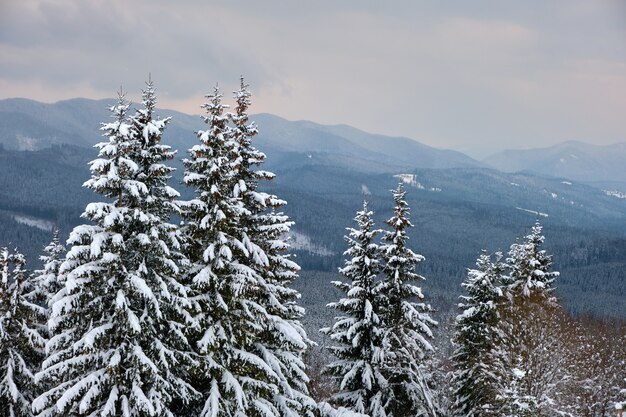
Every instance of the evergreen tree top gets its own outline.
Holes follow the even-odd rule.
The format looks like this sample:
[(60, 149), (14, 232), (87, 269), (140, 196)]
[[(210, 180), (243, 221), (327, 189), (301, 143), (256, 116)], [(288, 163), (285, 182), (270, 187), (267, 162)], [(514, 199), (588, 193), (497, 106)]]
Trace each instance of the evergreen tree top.
[[(217, 83), (213, 89), (213, 93), (211, 93), (204, 96), (209, 100), (202, 104), (201, 108), (205, 109), (207, 116), (202, 116), (205, 122), (206, 123), (211, 124), (212, 118), (218, 118), (224, 114), (224, 110), (229, 108), (230, 106), (222, 102), (223, 98), (223, 94), (220, 93), (220, 89), (218, 84)], [(224, 118), (224, 123), (226, 120)]]
[[(247, 110), (251, 103), (251, 93), (249, 90), (249, 85), (245, 83), (243, 75), (240, 78), (240, 89), (233, 92), (235, 98), (237, 102), (237, 116), (242, 117), (247, 116)], [(243, 120), (244, 124), (247, 120)]]
[(415, 271), (416, 266), (425, 259), (423, 256), (415, 253), (407, 246), (408, 237), (406, 229), (413, 227), (409, 217), (410, 210), (408, 204), (405, 200), (406, 191), (404, 189), (401, 182), (396, 189), (392, 191), (394, 202), (394, 215), (385, 222), (392, 230), (385, 231), (383, 239), (384, 243), (381, 247), (382, 256), (386, 261), (384, 269), (387, 281), (384, 285), (389, 286), (389, 290), (391, 297), (400, 297), (393, 302), (399, 302), (399, 299), (408, 295), (407, 291), (420, 298), (424, 298), (420, 289), (416, 287), (404, 285), (411, 281), (424, 280), (424, 277), (418, 275)]
[(494, 302), (498, 299), (503, 296), (502, 287), (502, 276), (505, 270), (506, 266), (502, 261), (503, 256), (501, 252), (495, 252), (496, 259), (493, 262), (491, 256), (487, 251), (483, 250), (476, 262), (476, 269), (467, 269), (467, 279), (461, 284), (468, 294), (459, 296), (464, 302), (459, 305), (460, 308), (468, 308), (481, 303), (489, 303), (491, 308), (495, 308)]
[(136, 109), (136, 114), (130, 118), (131, 124), (139, 131), (137, 132), (141, 137), (146, 145), (155, 145), (160, 141), (163, 130), (167, 124), (171, 121), (171, 116), (164, 119), (155, 118), (154, 111), (156, 107), (156, 92), (153, 81), (150, 79), (146, 82), (146, 86), (142, 91), (142, 102), (143, 108)]
[(358, 229), (352, 228), (347, 228), (349, 234), (345, 237), (349, 247), (343, 254), (353, 258), (346, 260), (344, 268), (340, 269), (340, 272), (348, 277), (358, 276), (356, 274), (368, 271), (371, 276), (375, 276), (378, 272), (379, 262), (377, 253), (379, 245), (374, 242), (374, 238), (382, 231), (378, 229), (374, 229), (373, 212), (369, 210), (367, 201), (364, 201), (362, 210), (358, 211), (354, 219), (358, 225)]
[[(407, 228), (413, 227), (409, 219), (409, 215), (410, 209), (405, 199), (406, 193), (402, 183), (399, 183), (395, 190), (391, 190), (394, 202), (394, 216), (387, 220), (386, 222), (394, 231), (403, 230)], [(392, 231), (387, 233), (393, 233)]]
[(507, 279), (509, 289), (514, 292), (519, 291), (523, 296), (528, 297), (534, 294), (538, 295), (551, 293), (553, 289), (552, 285), (557, 277), (559, 276), (559, 272), (554, 272), (550, 271), (552, 264), (552, 256), (548, 255), (541, 247), (545, 239), (542, 233), (542, 227), (538, 220), (537, 220), (530, 233), (524, 237), (521, 243), (516, 243), (511, 246), (508, 254), (507, 263), (510, 270), (510, 275)]

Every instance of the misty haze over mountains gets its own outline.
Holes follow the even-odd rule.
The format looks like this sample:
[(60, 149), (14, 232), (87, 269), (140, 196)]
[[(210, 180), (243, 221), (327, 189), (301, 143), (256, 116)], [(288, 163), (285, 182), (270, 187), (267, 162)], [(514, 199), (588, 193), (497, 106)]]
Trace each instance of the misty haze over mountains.
[[(626, 142), (603, 146), (571, 141), (545, 148), (504, 150), (479, 161), (457, 151), (437, 149), (408, 138), (371, 134), (347, 125), (323, 125), (308, 121), (290, 121), (271, 114), (256, 114), (255, 119), (262, 128), (258, 140), (272, 159), (286, 165), (302, 163), (297, 156), (303, 153), (323, 164), (345, 164), (370, 172), (391, 172), (400, 169), (423, 168), (493, 168), (505, 172), (528, 172), (552, 177), (569, 179), (604, 188), (613, 188), (626, 192)], [(37, 150), (57, 144), (70, 144), (80, 146), (90, 146), (100, 141), (99, 130), (100, 123), (108, 118), (107, 107), (114, 103), (113, 99), (104, 100), (74, 99), (48, 104), (26, 99), (17, 98), (0, 100), (0, 142), (6, 149), (25, 150)], [(168, 128), (167, 135), (173, 148), (184, 151), (190, 144), (189, 132), (203, 128), (198, 115), (189, 115), (171, 110), (161, 110), (161, 116), (174, 118)]]
[(526, 171), (549, 176), (566, 178), (605, 188), (614, 188), (626, 192), (626, 142), (617, 143), (612, 145), (600, 146), (574, 141), (569, 141), (551, 147), (525, 150), (506, 150), (493, 155), (483, 161), (489, 165), (504, 172), (513, 172)]
[[(567, 142), (544, 149), (506, 150), (479, 161), (457, 151), (437, 149), (407, 138), (371, 134), (346, 125), (327, 126), (308, 121), (291, 121), (269, 114), (257, 114), (253, 118), (261, 128), (255, 140), (259, 147), (269, 156), (268, 163), (273, 170), (286, 171), (314, 166), (338, 167), (368, 175), (390, 173), (396, 175), (414, 170), (473, 169), (501, 179), (511, 177), (503, 173), (543, 177), (542, 181), (552, 181), (559, 184), (554, 190), (564, 188), (560, 193), (564, 196), (573, 189), (571, 181), (606, 189), (625, 190), (626, 178), (626, 142), (607, 146), (592, 145), (579, 142)], [(19, 98), (0, 100), (0, 145), (7, 151), (41, 151), (56, 145), (70, 145), (89, 149), (103, 139), (99, 130), (101, 123), (109, 118), (108, 108), (115, 100), (93, 100), (80, 98), (49, 104)], [(185, 157), (186, 150), (195, 143), (195, 131), (205, 127), (199, 115), (189, 115), (170, 110), (159, 110), (160, 118), (173, 117), (165, 134), (165, 141), (177, 150), (180, 158)], [(541, 190), (554, 200), (559, 200), (552, 191)], [(517, 192), (523, 189), (516, 182), (510, 182)], [(501, 172), (488, 172), (492, 167)], [(481, 195), (480, 190), (474, 190), (475, 195)], [(613, 195), (609, 202), (620, 197)]]
[[(266, 113), (251, 117), (260, 126), (255, 145), (269, 156), (263, 168), (276, 172), (278, 178), (265, 186), (287, 200), (286, 212), (295, 220), (293, 247), (304, 270), (299, 283), (311, 327), (322, 320), (319, 316), (333, 291), (328, 282), (333, 279), (345, 248), (343, 233), (366, 195), (379, 223), (390, 215), (389, 192), (400, 180), (406, 183), (415, 228), (411, 232), (412, 245), (427, 258), (418, 272), (429, 278), (424, 285), (443, 309), (453, 309), (467, 267), (471, 267), (481, 249), (504, 250), (528, 229), (537, 217), (545, 226), (547, 250), (555, 255), (555, 269), (562, 272), (557, 291), (572, 311), (612, 315), (624, 315), (619, 307), (626, 283), (626, 195), (626, 166), (626, 145), (598, 146), (569, 142), (542, 150), (503, 151), (480, 162), (460, 152), (433, 148), (411, 139), (370, 134), (346, 125), (327, 126), (307, 121), (289, 121)], [(110, 118), (107, 109), (115, 100), (76, 99), (47, 104), (25, 99), (0, 100), (0, 223), (0, 238), (21, 246), (34, 263), (42, 246), (50, 240), (49, 225), (58, 224), (65, 234), (78, 223), (85, 205), (95, 197), (80, 185), (90, 177), (87, 163), (98, 155), (92, 145), (103, 140), (98, 127)], [(173, 164), (178, 168), (172, 183), (188, 199), (191, 194), (179, 184), (183, 169), (179, 161), (197, 141), (194, 131), (206, 128), (200, 117), (167, 110), (158, 110), (159, 117), (172, 117), (163, 140), (179, 152)]]

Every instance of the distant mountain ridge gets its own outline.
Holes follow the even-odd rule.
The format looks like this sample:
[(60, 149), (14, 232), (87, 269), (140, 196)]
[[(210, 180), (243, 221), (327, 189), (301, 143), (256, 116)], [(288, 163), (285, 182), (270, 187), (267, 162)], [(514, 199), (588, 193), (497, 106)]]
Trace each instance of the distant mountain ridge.
[[(366, 194), (378, 224), (392, 216), (389, 191), (401, 180), (405, 182), (415, 228), (410, 231), (411, 244), (428, 259), (420, 267), (420, 273), (427, 277), (427, 290), (444, 311), (454, 309), (460, 289), (459, 284), (481, 249), (504, 250), (540, 216), (546, 232), (549, 253), (555, 253), (555, 268), (561, 271), (558, 293), (573, 311), (593, 311), (599, 314), (625, 316), (619, 306), (626, 283), (626, 261), (623, 256), (626, 245), (626, 199), (579, 182), (525, 172), (504, 174), (458, 152), (436, 149), (409, 139), (373, 135), (345, 125), (326, 126), (306, 121), (289, 121), (266, 113), (252, 116), (261, 131), (254, 144), (269, 157), (263, 168), (276, 173), (278, 177), (262, 186), (289, 202), (283, 209), (295, 222), (292, 239), (294, 252), (303, 270), (299, 285), (305, 297), (321, 294), (310, 307), (313, 318), (322, 313), (331, 293), (330, 278), (342, 263), (345, 231)], [(81, 185), (89, 176), (88, 161), (98, 157), (93, 144), (104, 140), (99, 131), (100, 123), (111, 119), (106, 108), (115, 101), (77, 99), (51, 104), (16, 99), (0, 101), (0, 184), (0, 245), (19, 245), (33, 263), (50, 237), (49, 227), (57, 225), (66, 237), (72, 227), (83, 222), (79, 215), (96, 196)], [(193, 191), (181, 185), (183, 170), (181, 160), (198, 140), (193, 131), (206, 128), (201, 118), (167, 110), (158, 110), (159, 117), (174, 117), (162, 141), (180, 151), (171, 163), (177, 169), (170, 183), (187, 199), (193, 198)]]
[[(269, 114), (257, 114), (252, 117), (261, 126), (258, 142), (280, 166), (295, 166), (312, 163), (322, 163), (344, 166), (369, 172), (391, 172), (401, 169), (426, 168), (454, 168), (485, 167), (483, 163), (459, 152), (434, 148), (408, 138), (375, 135), (345, 125), (327, 126), (307, 121), (291, 121)], [(88, 147), (102, 140), (98, 133), (100, 123), (109, 119), (107, 108), (116, 101), (112, 99), (94, 100), (79, 98), (48, 104), (26, 99), (12, 99), (0, 100), (0, 142), (6, 149), (21, 150), (39, 150), (53, 145), (64, 144)], [(171, 110), (158, 109), (159, 117), (172, 117), (172, 121), (166, 132), (168, 142), (182, 153), (195, 142), (194, 131), (205, 127), (199, 116), (189, 115)]]
[(551, 147), (522, 150), (506, 150), (486, 158), (483, 162), (499, 170), (506, 172), (518, 172), (525, 171), (553, 177), (565, 178), (597, 186), (601, 188), (614, 188), (626, 192), (626, 142), (622, 142), (611, 145), (600, 146), (574, 141), (568, 141)]
[(324, 125), (308, 121), (290, 121), (268, 114), (260, 114), (253, 116), (262, 128), (259, 135), (259, 143), (265, 144), (269, 147), (279, 147), (278, 152), (286, 150), (296, 153), (308, 153), (307, 158), (313, 158), (315, 153), (323, 154), (325, 158), (341, 158), (350, 157), (364, 165), (370, 163), (368, 171), (394, 172), (400, 169), (425, 168), (457, 168), (486, 167), (483, 163), (479, 162), (460, 152), (435, 148), (406, 137), (394, 137), (368, 133), (348, 125)]
[[(457, 151), (435, 148), (405, 137), (394, 137), (368, 133), (348, 125), (324, 125), (308, 121), (290, 121), (275, 115), (263, 113), (252, 116), (261, 128), (256, 142), (268, 153), (273, 169), (287, 169), (310, 165), (340, 166), (364, 172), (377, 173), (388, 173), (414, 169), (480, 168), (491, 167), (504, 172), (526, 172), (583, 182), (606, 190), (626, 192), (626, 142), (603, 146), (571, 141), (549, 147), (524, 150), (506, 150), (479, 161)], [(61, 144), (90, 147), (103, 139), (99, 134), (100, 123), (109, 119), (108, 107), (115, 103), (114, 99), (97, 100), (77, 98), (49, 104), (22, 98), (0, 100), (0, 145), (10, 150), (38, 150)], [(172, 110), (158, 109), (159, 117), (173, 117), (166, 133), (167, 142), (182, 155), (195, 143), (194, 131), (203, 129), (205, 125), (198, 115), (190, 115)]]

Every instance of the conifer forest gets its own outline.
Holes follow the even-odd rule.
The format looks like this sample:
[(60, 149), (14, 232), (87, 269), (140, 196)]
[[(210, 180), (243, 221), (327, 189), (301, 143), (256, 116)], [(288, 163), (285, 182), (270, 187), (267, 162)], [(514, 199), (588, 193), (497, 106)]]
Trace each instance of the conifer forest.
[[(162, 138), (172, 119), (158, 115), (156, 89), (150, 78), (137, 105), (130, 104), (122, 90), (100, 127), (102, 138), (93, 151), (89, 177), (81, 179), (92, 197), (69, 236), (55, 226), (38, 259), (29, 259), (9, 242), (0, 241), (0, 416), (10, 417), (461, 417), (599, 417), (616, 415), (616, 405), (626, 400), (626, 324), (622, 319), (572, 313), (554, 293), (562, 278), (543, 242), (554, 238), (544, 233), (541, 212), (529, 218), (525, 234), (508, 237), (508, 248), (499, 252), (477, 248), (475, 264), (466, 264), (462, 285), (457, 287), (454, 312), (443, 315), (429, 286), (428, 261), (408, 232), (422, 234), (419, 208), (409, 206), (410, 177), (400, 177), (384, 203), (390, 216), (378, 224), (366, 191), (354, 202), (353, 222), (332, 233), (345, 235), (340, 267), (326, 283), (335, 289), (319, 327), (304, 326), (306, 315), (297, 286), (301, 268), (292, 251), (294, 221), (285, 213), (285, 205), (299, 199), (295, 191), (288, 202), (270, 186), (276, 175), (263, 169), (266, 155), (255, 139), (264, 126), (249, 115), (253, 97), (243, 77), (237, 90), (227, 99), (217, 85), (205, 98), (202, 130), (189, 138), (190, 148), (175, 150)], [(182, 170), (182, 183), (170, 181), (176, 169)]]

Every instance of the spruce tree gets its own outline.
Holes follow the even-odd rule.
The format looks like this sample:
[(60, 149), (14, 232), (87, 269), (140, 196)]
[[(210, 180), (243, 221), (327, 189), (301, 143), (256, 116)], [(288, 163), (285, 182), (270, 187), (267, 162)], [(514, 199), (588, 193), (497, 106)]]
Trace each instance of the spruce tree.
[(34, 375), (41, 365), (43, 358), (45, 341), (40, 324), (45, 318), (45, 309), (36, 303), (37, 290), (33, 277), (25, 268), (25, 259), (23, 255), (16, 251), (10, 254), (6, 248), (0, 248), (0, 409), (4, 415), (12, 417), (32, 417), (31, 405), (33, 400), (38, 394), (38, 388)]
[(502, 415), (525, 416), (554, 415), (564, 412), (560, 407), (558, 399), (563, 388), (562, 384), (569, 379), (567, 349), (564, 336), (567, 323), (552, 293), (554, 281), (559, 273), (550, 271), (552, 259), (541, 247), (544, 240), (541, 226), (538, 221), (532, 228), (531, 233), (524, 237), (522, 241), (511, 245), (507, 260), (508, 275), (503, 276), (503, 290), (508, 300), (499, 306), (498, 340), (491, 354), (497, 393), (497, 406)]
[(35, 280), (41, 294), (40, 298), (47, 311), (46, 317), (50, 315), (50, 311), (58, 293), (64, 288), (64, 283), (63, 278), (60, 274), (60, 267), (64, 259), (65, 252), (65, 248), (60, 241), (60, 232), (58, 228), (54, 228), (51, 241), (43, 250), (44, 254), (39, 258), (43, 265), (43, 269), (34, 271)]
[(490, 360), (493, 349), (498, 342), (498, 327), (500, 319), (500, 307), (503, 301), (502, 277), (505, 267), (501, 260), (503, 255), (497, 251), (495, 262), (491, 258), (484, 250), (476, 262), (477, 269), (468, 269), (466, 280), (462, 285), (467, 295), (461, 296), (459, 307), (463, 312), (456, 318), (454, 340), (456, 348), (452, 358), (454, 369), (452, 379), (455, 415), (459, 417), (471, 417), (498, 416), (498, 411), (495, 406), (496, 388), (493, 366)]
[(255, 169), (265, 159), (265, 155), (254, 148), (251, 139), (256, 133), (256, 126), (248, 121), (247, 109), (250, 103), (250, 94), (242, 80), (241, 90), (236, 92), (237, 106), (235, 113), (225, 114), (221, 95), (217, 87), (206, 105), (208, 130), (198, 132), (199, 143), (190, 150), (191, 158), (185, 161), (185, 183), (195, 188), (197, 198), (182, 204), (188, 255), (191, 261), (189, 280), (192, 289), (191, 298), (197, 312), (189, 335), (195, 344), (201, 365), (195, 376), (196, 385), (205, 397), (197, 409), (200, 416), (226, 415), (277, 416), (310, 414), (316, 406), (308, 395), (302, 355), (309, 342), (300, 322), (303, 311), (296, 303), (299, 294), (288, 286), (296, 278), (299, 267), (285, 254), (287, 246), (283, 239), (292, 224), (287, 217), (274, 211), (284, 202), (275, 196), (259, 191), (259, 181), (273, 178), (273, 174)]
[(362, 210), (357, 212), (355, 219), (359, 229), (348, 228), (349, 234), (346, 238), (349, 247), (343, 254), (348, 257), (340, 271), (345, 280), (332, 282), (343, 294), (343, 298), (327, 305), (341, 313), (332, 327), (322, 329), (322, 333), (328, 334), (334, 345), (329, 349), (337, 359), (328, 365), (325, 371), (338, 382), (339, 390), (330, 400), (333, 404), (357, 413), (367, 414), (372, 417), (380, 417), (388, 415), (386, 410), (387, 402), (386, 392), (388, 383), (382, 371), (385, 354), (383, 346), (384, 331), (380, 315), (385, 299), (377, 292), (380, 288), (376, 281), (380, 269), (379, 256), (379, 245), (374, 241), (380, 230), (374, 229), (373, 214), (364, 201)]
[(389, 401), (386, 406), (387, 414), (396, 417), (422, 415), (435, 416), (437, 411), (426, 366), (433, 349), (431, 342), (433, 335), (430, 327), (437, 324), (429, 315), (430, 307), (423, 302), (422, 290), (413, 283), (426, 279), (415, 272), (417, 266), (425, 258), (413, 252), (407, 245), (407, 229), (413, 226), (409, 219), (409, 208), (405, 198), (406, 193), (401, 183), (396, 190), (392, 192), (395, 205), (393, 216), (385, 222), (390, 229), (385, 232), (380, 250), (384, 266), (383, 270), (384, 278), (378, 291), (386, 297), (386, 303), (381, 315), (384, 326), (384, 341), (385, 349), (383, 373), (389, 385)]
[(188, 328), (187, 333), (199, 358), (199, 364), (191, 374), (194, 385), (204, 395), (194, 411), (200, 416), (224, 415), (231, 416), (246, 412), (250, 402), (246, 397), (251, 388), (243, 381), (253, 381), (253, 375), (264, 371), (258, 359), (238, 354), (244, 351), (250, 330), (254, 325), (244, 313), (251, 308), (247, 294), (251, 281), (239, 271), (239, 264), (234, 257), (243, 245), (237, 238), (237, 230), (242, 205), (240, 199), (232, 197), (233, 178), (234, 174), (232, 133), (224, 113), (226, 106), (222, 104), (222, 95), (216, 85), (212, 94), (207, 95), (209, 101), (202, 106), (207, 111), (204, 120), (209, 128), (196, 132), (199, 142), (189, 150), (190, 158), (183, 161), (185, 167), (184, 184), (195, 189), (196, 199), (180, 203), (184, 220), (185, 250), (190, 262), (190, 267), (187, 272), (191, 300), (193, 304), (193, 325)]
[(559, 276), (559, 272), (549, 272), (552, 265), (552, 257), (546, 254), (541, 248), (545, 238), (542, 234), (542, 227), (538, 220), (537, 220), (529, 235), (525, 236), (522, 242), (511, 245), (506, 262), (510, 271), (508, 279), (505, 283), (510, 294), (513, 297), (520, 295), (527, 298), (536, 295), (542, 297), (549, 297), (553, 290), (552, 285), (555, 279)]
[(247, 264), (254, 272), (260, 285), (255, 294), (258, 303), (261, 308), (263, 328), (260, 336), (263, 343), (257, 345), (256, 349), (277, 376), (276, 393), (272, 395), (271, 403), (280, 415), (312, 415), (316, 405), (309, 395), (307, 387), (308, 380), (303, 359), (304, 353), (311, 343), (301, 323), (305, 310), (296, 303), (301, 294), (291, 286), (298, 276), (299, 266), (290, 257), (285, 239), (294, 223), (280, 209), (286, 202), (275, 195), (260, 191), (261, 182), (271, 180), (275, 177), (274, 173), (258, 169), (265, 159), (265, 154), (255, 148), (252, 141), (258, 131), (255, 123), (249, 121), (248, 109), (251, 103), (251, 94), (242, 76), (239, 89), (234, 92), (236, 103), (235, 112), (228, 115), (234, 127), (233, 137), (238, 147), (233, 195), (240, 198), (244, 205), (240, 226), (240, 238), (247, 250)]
[(172, 213), (178, 213), (178, 206), (174, 200), (181, 195), (171, 187), (167, 185), (172, 173), (176, 169), (163, 162), (173, 159), (176, 152), (171, 150), (171, 146), (161, 143), (163, 132), (171, 118), (160, 119), (154, 114), (156, 103), (156, 95), (153, 81), (149, 79), (142, 94), (142, 100), (143, 108), (137, 109), (129, 121), (133, 139), (138, 141), (135, 159), (138, 165), (137, 180), (144, 184), (147, 189), (146, 197), (137, 201), (142, 205), (142, 209), (156, 216), (161, 220), (157, 223), (163, 235), (171, 235), (172, 244), (179, 256), (178, 229), (166, 221)]
[[(174, 399), (188, 400), (196, 394), (182, 376), (189, 351), (183, 332), (185, 326), (180, 315), (184, 314), (175, 253), (179, 245), (167, 219), (171, 194), (163, 184), (170, 170), (159, 165), (168, 153), (164, 149), (156, 150), (167, 120), (148, 118), (138, 124), (138, 115), (129, 121), (128, 106), (121, 94), (118, 103), (111, 108), (113, 121), (102, 125), (106, 142), (98, 144), (99, 158), (91, 162), (92, 177), (84, 184), (110, 201), (88, 204), (83, 215), (93, 223), (75, 227), (68, 241), (71, 246), (60, 269), (66, 280), (64, 296), (54, 303), (49, 325), (52, 336), (46, 347), (48, 355), (39, 378), (52, 387), (34, 401), (33, 409), (43, 415), (148, 416), (172, 416), (174, 411), (170, 406)], [(151, 114), (153, 94), (150, 85), (143, 95), (144, 114)]]

